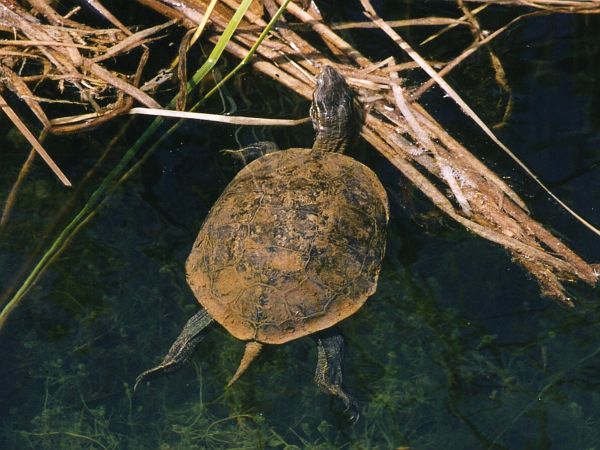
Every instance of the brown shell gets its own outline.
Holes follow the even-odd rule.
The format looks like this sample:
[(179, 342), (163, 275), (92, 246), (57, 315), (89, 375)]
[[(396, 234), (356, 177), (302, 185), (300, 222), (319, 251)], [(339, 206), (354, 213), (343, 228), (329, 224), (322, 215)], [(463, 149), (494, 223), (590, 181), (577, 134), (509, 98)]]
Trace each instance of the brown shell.
[(386, 192), (376, 176), (369, 168), (349, 157), (336, 153), (319, 153), (306, 149), (290, 149), (265, 155), (249, 164), (233, 179), (211, 210), (197, 238), (186, 264), (187, 280), (198, 300), (211, 316), (238, 339), (277, 344), (301, 337), (332, 326), (357, 311), (374, 292), (385, 248), (385, 234), (389, 212)]

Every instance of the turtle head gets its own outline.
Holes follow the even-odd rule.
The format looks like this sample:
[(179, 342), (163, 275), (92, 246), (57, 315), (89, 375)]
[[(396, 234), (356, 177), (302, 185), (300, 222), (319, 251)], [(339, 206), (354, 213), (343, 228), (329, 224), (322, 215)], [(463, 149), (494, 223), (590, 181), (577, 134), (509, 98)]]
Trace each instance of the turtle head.
[(323, 151), (342, 152), (352, 139), (359, 128), (360, 116), (360, 109), (352, 91), (344, 79), (336, 70), (326, 65), (316, 79), (316, 86), (310, 111), (313, 126), (317, 134), (313, 149)]

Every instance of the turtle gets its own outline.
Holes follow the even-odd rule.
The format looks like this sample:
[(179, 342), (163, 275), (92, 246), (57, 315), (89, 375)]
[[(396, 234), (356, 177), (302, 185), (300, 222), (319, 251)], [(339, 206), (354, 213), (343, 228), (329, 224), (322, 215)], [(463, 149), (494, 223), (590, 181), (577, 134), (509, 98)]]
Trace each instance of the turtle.
[(345, 80), (332, 66), (325, 66), (317, 77), (310, 113), (316, 136), (312, 148), (294, 148), (278, 151), (270, 143), (260, 143), (240, 151), (243, 158), (253, 159), (231, 181), (211, 209), (200, 230), (186, 263), (186, 279), (202, 309), (189, 320), (161, 363), (138, 376), (135, 387), (149, 376), (176, 368), (184, 363), (201, 340), (206, 326), (215, 320), (234, 337), (246, 343), (241, 361), (228, 386), (237, 381), (266, 344), (282, 344), (309, 335), (315, 338), (317, 346), (316, 384), (323, 391), (341, 399), (352, 420), (358, 419), (358, 409), (353, 399), (342, 387), (342, 360), (344, 340), (335, 325), (356, 312), (375, 291), (385, 249), (389, 209), (386, 191), (373, 170), (343, 153), (361, 126), (362, 110)]

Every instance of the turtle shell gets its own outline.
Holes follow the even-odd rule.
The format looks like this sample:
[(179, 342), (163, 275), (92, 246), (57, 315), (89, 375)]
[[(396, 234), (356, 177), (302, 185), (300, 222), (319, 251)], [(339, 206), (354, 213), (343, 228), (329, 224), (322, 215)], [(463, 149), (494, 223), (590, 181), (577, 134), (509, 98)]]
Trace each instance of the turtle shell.
[(332, 326), (357, 311), (375, 291), (386, 242), (385, 232), (389, 214), (386, 192), (377, 177), (368, 167), (345, 155), (296, 148), (267, 154), (249, 164), (237, 174), (214, 205), (198, 235), (186, 264), (187, 281), (198, 300), (211, 316), (237, 338), (271, 344), (280, 344)]

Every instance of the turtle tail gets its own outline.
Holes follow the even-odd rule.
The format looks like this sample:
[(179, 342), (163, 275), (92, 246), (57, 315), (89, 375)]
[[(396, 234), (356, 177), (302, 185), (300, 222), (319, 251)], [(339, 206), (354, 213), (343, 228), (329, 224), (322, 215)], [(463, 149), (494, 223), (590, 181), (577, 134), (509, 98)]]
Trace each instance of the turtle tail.
[(241, 375), (245, 372), (253, 360), (258, 356), (261, 351), (263, 346), (260, 342), (254, 341), (250, 341), (246, 344), (244, 353), (237, 370), (233, 376), (227, 384), (227, 387), (229, 387), (239, 379)]

